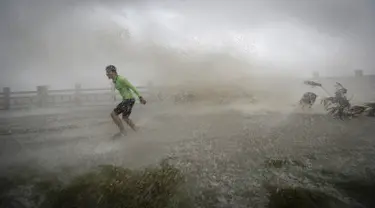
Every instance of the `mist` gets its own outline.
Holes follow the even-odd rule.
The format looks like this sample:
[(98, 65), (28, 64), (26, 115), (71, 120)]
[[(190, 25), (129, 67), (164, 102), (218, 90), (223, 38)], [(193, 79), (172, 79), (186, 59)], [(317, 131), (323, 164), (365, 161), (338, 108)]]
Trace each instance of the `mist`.
[[(20, 93), (3, 94), (0, 116), (0, 182), (3, 186), (0, 191), (1, 204), (10, 207), (54, 207), (58, 206), (95, 207), (331, 207), (375, 207), (373, 194), (375, 169), (374, 158), (374, 111), (375, 87), (371, 81), (374, 76), (358, 76), (342, 83), (348, 90), (348, 100), (338, 96), (330, 97), (339, 78), (311, 80), (315, 88), (303, 83), (317, 71), (322, 76), (354, 76), (354, 70), (362, 69), (365, 74), (375, 74), (375, 0), (166, 0), (161, 1), (143, 0), (0, 0), (0, 87), (10, 87), (12, 91), (35, 90), (37, 85), (47, 85), (52, 89), (72, 88), (78, 82), (85, 88), (103, 88), (111, 85), (105, 73), (105, 67), (110, 64), (117, 66), (119, 73), (136, 86), (148, 86), (147, 92), (141, 92), (147, 103), (135, 101), (134, 107), (121, 104), (122, 118), (129, 124), (129, 113), (137, 128), (116, 126), (113, 121), (113, 109), (120, 101), (108, 93), (90, 93), (86, 91), (48, 95), (43, 89), (37, 96)], [(98, 166), (104, 167), (105, 176), (95, 173)], [(126, 132), (123, 138), (112, 137), (120, 130)], [(142, 168), (156, 165), (161, 162), (161, 168)], [(173, 166), (166, 166), (166, 158)]]
[(150, 82), (162, 85), (174, 84), (190, 85), (193, 80), (196, 86), (200, 84), (212, 87), (219, 82), (221, 86), (233, 86), (237, 79), (252, 80), (258, 74), (310, 77), (313, 71), (318, 71), (324, 76), (351, 75), (354, 69), (363, 69), (365, 73), (371, 74), (375, 72), (373, 55), (375, 46), (375, 2), (368, 0), (351, 1), (347, 0), (309, 1), (230, 1), (162, 1), (158, 2), (146, 1), (84, 1), (9, 0), (0, 2), (0, 58), (2, 64), (0, 82), (1, 87), (10, 86), (13, 90), (34, 89), (36, 85), (48, 85), (52, 88), (69, 88), (78, 82), (87, 87), (98, 87), (109, 86), (109, 81), (104, 74), (104, 67), (110, 63), (118, 66), (120, 73), (137, 85), (145, 85)]

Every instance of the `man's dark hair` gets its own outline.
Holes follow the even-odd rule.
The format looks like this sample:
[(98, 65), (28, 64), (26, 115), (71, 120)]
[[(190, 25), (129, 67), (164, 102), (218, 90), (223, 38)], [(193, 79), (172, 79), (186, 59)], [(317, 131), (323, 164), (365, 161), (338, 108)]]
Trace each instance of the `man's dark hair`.
[(106, 67), (106, 71), (115, 72), (117, 72), (117, 70), (115, 66), (113, 65), (109, 65)]

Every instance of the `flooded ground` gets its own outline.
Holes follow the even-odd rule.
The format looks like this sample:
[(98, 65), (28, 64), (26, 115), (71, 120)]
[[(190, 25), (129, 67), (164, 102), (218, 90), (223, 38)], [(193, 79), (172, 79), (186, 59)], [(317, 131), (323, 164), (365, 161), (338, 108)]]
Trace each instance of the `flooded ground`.
[(108, 116), (112, 106), (66, 109), (51, 109), (35, 113), (27, 112), (2, 112), (0, 128), (1, 170), (3, 176), (10, 174), (13, 167), (31, 166), (42, 170), (63, 173), (68, 169), (77, 172), (83, 172), (102, 164), (108, 164), (130, 168), (140, 168), (144, 166), (156, 164), (164, 158), (170, 157), (175, 165), (187, 175), (192, 182), (192, 189), (204, 199), (213, 201), (212, 207), (375, 207), (372, 191), (375, 187), (373, 176), (375, 165), (374, 119), (365, 117), (345, 121), (335, 120), (316, 110), (309, 112), (302, 112), (291, 106), (272, 108), (260, 104), (256, 106), (244, 102), (236, 104), (227, 104), (216, 105), (205, 103), (180, 104), (152, 103), (145, 106), (137, 105), (133, 112), (133, 119), (142, 129), (138, 132), (128, 131), (127, 138), (114, 140), (110, 137), (118, 131)]

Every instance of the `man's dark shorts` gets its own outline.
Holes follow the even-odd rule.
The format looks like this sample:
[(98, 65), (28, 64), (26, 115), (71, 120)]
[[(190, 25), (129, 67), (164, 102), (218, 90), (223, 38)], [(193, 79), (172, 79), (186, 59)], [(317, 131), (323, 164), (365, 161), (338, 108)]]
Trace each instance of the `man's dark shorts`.
[(132, 111), (133, 105), (134, 107), (135, 99), (127, 99), (125, 100), (124, 100), (120, 103), (117, 106), (114, 110), (114, 112), (118, 115), (122, 114), (122, 117), (125, 118), (129, 117)]

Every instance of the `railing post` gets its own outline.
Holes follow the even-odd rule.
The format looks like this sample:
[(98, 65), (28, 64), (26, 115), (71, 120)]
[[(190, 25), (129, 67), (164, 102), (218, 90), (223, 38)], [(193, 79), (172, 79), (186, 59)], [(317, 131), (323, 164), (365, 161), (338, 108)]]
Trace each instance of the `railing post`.
[(43, 107), (47, 106), (48, 100), (48, 87), (46, 86), (37, 86), (37, 93), (38, 107)]
[(355, 77), (362, 77), (363, 75), (363, 70), (357, 69), (359, 70), (355, 70)]
[(10, 109), (10, 105), (11, 89), (8, 87), (4, 87), (3, 90), (3, 95), (4, 105), (4, 109), (8, 110)]
[(81, 91), (82, 87), (81, 84), (77, 84), (79, 83), (75, 84), (75, 101), (76, 105), (80, 105), (82, 104), (81, 99)]
[(319, 78), (320, 77), (319, 72), (315, 71), (313, 73), (313, 78)]

